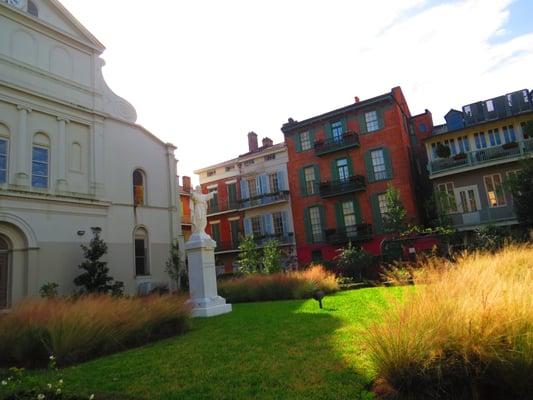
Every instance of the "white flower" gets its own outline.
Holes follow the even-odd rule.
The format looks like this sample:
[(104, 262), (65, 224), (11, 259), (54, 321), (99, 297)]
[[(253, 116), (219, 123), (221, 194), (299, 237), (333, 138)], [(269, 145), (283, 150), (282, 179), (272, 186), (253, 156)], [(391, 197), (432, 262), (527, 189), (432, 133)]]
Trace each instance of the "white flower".
[(93, 400), (95, 397), (94, 393), (93, 395), (92, 393), (89, 397), (89, 400)]
[(51, 389), (52, 387), (52, 386), (49, 382), (47, 385), (48, 389)]
[(50, 357), (49, 355), (49, 359), (52, 361), (55, 360), (55, 356), (51, 355)]
[(64, 382), (63, 379), (60, 379), (58, 382), (59, 385), (63, 385)]
[(8, 382), (4, 380), (2, 380), (1, 383), (3, 386), (6, 386)]
[(57, 388), (56, 393), (56, 394), (60, 394), (61, 393), (61, 389), (59, 388)]
[(45, 395), (43, 394), (38, 394), (37, 397), (38, 400), (42, 400), (45, 399)]

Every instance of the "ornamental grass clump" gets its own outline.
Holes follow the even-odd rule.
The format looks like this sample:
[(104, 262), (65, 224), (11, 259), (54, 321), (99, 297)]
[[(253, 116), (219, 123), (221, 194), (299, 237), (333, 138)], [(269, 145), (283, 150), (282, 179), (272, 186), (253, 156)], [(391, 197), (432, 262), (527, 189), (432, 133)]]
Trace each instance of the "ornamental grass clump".
[(314, 292), (318, 290), (322, 290), (326, 293), (331, 293), (339, 290), (339, 287), (336, 276), (332, 273), (327, 271), (321, 266), (314, 266), (302, 271), (270, 274), (252, 274), (219, 282), (218, 292), (231, 303), (246, 302), (311, 298)]
[(533, 393), (533, 285), (533, 246), (510, 246), (497, 253), (475, 253), (462, 256), (455, 262), (432, 262), (423, 274), (412, 274), (415, 284), (422, 284), (406, 294), (402, 300), (394, 303), (389, 311), (384, 314), (382, 320), (369, 326), (365, 336), (365, 341), (377, 374), (375, 390), (386, 398), (397, 399), (429, 398), (434, 399), (525, 399)]
[(111, 353), (184, 332), (188, 329), (189, 323), (190, 309), (183, 298), (172, 296), (151, 296), (140, 298), (116, 298), (106, 295), (97, 295), (68, 299), (38, 299), (22, 302), (6, 315), (0, 317), (0, 365), (7, 366), (17, 365), (32, 366), (45, 366), (51, 355), (55, 356), (59, 365), (64, 365), (78, 362), (104, 354)]

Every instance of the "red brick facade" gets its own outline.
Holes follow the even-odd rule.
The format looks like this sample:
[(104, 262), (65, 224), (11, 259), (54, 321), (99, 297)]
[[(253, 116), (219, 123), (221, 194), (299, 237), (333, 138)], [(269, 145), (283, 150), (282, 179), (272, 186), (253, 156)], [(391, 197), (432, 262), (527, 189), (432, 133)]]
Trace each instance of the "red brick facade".
[[(330, 232), (339, 228), (339, 203), (354, 200), (359, 209), (358, 224), (372, 224), (372, 235), (356, 241), (373, 254), (379, 255), (384, 234), (377, 229), (376, 218), (376, 195), (385, 192), (389, 183), (399, 190), (402, 202), (407, 211), (408, 221), (412, 223), (419, 223), (419, 214), (416, 202), (411, 143), (409, 133), (410, 113), (401, 89), (397, 87), (389, 93), (311, 118), (301, 122), (290, 121), (282, 127), (289, 154), (289, 182), (299, 264), (305, 264), (312, 261), (314, 251), (316, 256), (320, 250), (322, 259), (331, 260), (336, 256), (336, 249), (344, 245), (337, 240), (329, 240), (327, 235), (321, 240), (315, 241), (309, 238), (309, 207), (318, 206), (323, 213), (322, 229)], [(334, 163), (341, 158), (347, 158), (354, 175), (361, 175), (365, 177), (364, 189), (348, 193), (335, 195), (335, 190), (327, 196), (317, 193), (310, 195), (302, 195), (302, 169), (307, 166), (316, 165), (319, 171), (319, 182), (335, 181)], [(342, 120), (344, 124), (343, 131), (358, 133), (359, 146), (341, 149), (317, 156), (315, 143), (332, 137), (331, 124)], [(392, 175), (389, 179), (369, 179), (369, 152), (378, 149), (385, 149), (383, 154), (388, 155), (388, 167)], [(311, 132), (312, 147), (306, 150), (301, 150), (300, 136), (301, 132)], [(370, 121), (377, 114), (379, 129), (366, 133), (367, 127), (373, 128), (372, 122), (366, 123), (366, 112)]]

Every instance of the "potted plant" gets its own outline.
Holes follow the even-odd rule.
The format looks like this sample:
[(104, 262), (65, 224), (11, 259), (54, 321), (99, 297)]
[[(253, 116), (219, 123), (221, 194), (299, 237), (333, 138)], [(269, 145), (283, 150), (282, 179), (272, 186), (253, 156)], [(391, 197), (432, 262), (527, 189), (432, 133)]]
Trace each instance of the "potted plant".
[(502, 145), (502, 147), (505, 151), (506, 150), (518, 147), (518, 143), (515, 141), (507, 143), (506, 143)]
[(445, 145), (441, 144), (440, 144), (437, 146), (436, 153), (439, 158), (449, 158), (451, 154), (451, 151), (449, 147)]
[(457, 154), (453, 157), (454, 159), (455, 160), (463, 160), (467, 158), (467, 154), (463, 152)]

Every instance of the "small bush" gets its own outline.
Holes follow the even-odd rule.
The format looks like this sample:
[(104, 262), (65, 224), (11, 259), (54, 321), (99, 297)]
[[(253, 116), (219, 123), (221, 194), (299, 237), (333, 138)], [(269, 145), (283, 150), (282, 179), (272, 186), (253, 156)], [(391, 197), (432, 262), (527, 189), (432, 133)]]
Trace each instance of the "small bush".
[(42, 285), (40, 289), (39, 288), (39, 293), (42, 298), (56, 298), (58, 295), (58, 289), (59, 285), (57, 283), (53, 282), (47, 282), (46, 284)]
[(0, 365), (7, 366), (17, 365), (32, 366), (45, 366), (50, 355), (54, 355), (59, 365), (69, 364), (139, 345), (186, 331), (188, 327), (190, 310), (184, 299), (172, 296), (151, 296), (140, 298), (116, 298), (106, 295), (85, 296), (75, 299), (51, 299), (29, 300), (18, 305), (9, 313), (0, 318)]
[(370, 357), (377, 371), (377, 391), (388, 395), (392, 399), (504, 399), (527, 399), (533, 391), (533, 299), (531, 293), (531, 283), (533, 279), (533, 246), (510, 246), (497, 253), (487, 252), (464, 255), (453, 262), (445, 260), (429, 259), (425, 268), (412, 270), (410, 275), (416, 284), (422, 284), (416, 290), (409, 292), (402, 302), (393, 303), (391, 310), (383, 315), (383, 321), (370, 325), (364, 338), (370, 351)]
[(314, 266), (302, 271), (283, 273), (277, 273), (269, 275), (258, 274), (248, 275), (243, 277), (231, 279), (219, 282), (218, 290), (221, 296), (226, 298), (230, 303), (260, 301), (311, 298), (315, 290), (322, 290), (326, 293), (331, 293), (339, 290), (339, 286), (336, 278), (334, 274), (325, 270), (322, 266)]

